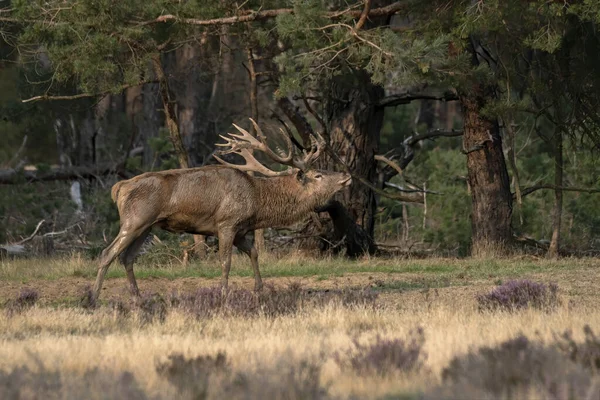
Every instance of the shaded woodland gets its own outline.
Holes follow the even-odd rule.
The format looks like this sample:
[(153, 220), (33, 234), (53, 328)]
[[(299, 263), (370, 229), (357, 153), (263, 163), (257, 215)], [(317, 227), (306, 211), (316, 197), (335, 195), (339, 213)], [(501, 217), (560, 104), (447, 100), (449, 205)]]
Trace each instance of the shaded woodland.
[[(232, 130), (232, 122), (250, 129), (250, 116), (268, 132), (283, 129), (300, 152), (311, 147), (310, 135), (319, 132), (327, 141), (327, 154), (319, 160), (318, 168), (350, 172), (354, 182), (328, 209), (287, 230), (258, 232), (258, 246), (277, 249), (292, 245), (354, 256), (390, 251), (422, 255), (500, 255), (524, 250), (556, 257), (562, 254), (594, 255), (600, 253), (600, 73), (596, 67), (600, 61), (600, 1), (387, 1), (325, 2), (318, 0), (276, 1), (97, 1), (87, 0), (31, 2), (0, 0), (0, 241), (5, 251), (47, 253), (80, 249), (95, 254), (118, 232), (118, 214), (110, 199), (110, 187), (116, 181), (147, 171), (212, 165), (219, 135)], [(170, 240), (190, 250), (193, 242), (190, 236), (170, 237), (157, 233), (157, 240)]]

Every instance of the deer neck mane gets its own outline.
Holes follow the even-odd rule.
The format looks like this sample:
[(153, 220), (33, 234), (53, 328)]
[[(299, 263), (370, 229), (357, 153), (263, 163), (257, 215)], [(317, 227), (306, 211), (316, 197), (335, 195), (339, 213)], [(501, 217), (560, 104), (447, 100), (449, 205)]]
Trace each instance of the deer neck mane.
[(284, 177), (260, 178), (256, 178), (258, 193), (257, 199), (258, 207), (257, 224), (266, 227), (285, 226), (297, 222), (317, 207), (318, 199), (311, 195), (297, 179), (293, 176), (282, 176)]

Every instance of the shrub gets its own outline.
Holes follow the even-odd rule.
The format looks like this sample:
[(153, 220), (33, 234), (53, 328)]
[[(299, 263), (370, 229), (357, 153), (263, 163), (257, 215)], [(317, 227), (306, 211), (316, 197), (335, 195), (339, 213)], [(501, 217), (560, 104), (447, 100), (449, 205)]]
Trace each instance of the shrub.
[(302, 307), (307, 296), (307, 294), (303, 292), (300, 283), (294, 282), (289, 284), (284, 290), (277, 290), (273, 285), (265, 285), (265, 287), (259, 294), (258, 300), (260, 305), (261, 312), (265, 315), (273, 317), (281, 315), (287, 315), (296, 313)]
[(595, 335), (589, 325), (584, 326), (585, 341), (582, 343), (577, 343), (574, 339), (571, 332), (567, 331), (557, 338), (556, 343), (557, 347), (572, 361), (586, 368), (590, 369), (597, 374), (600, 370), (600, 341)]
[(283, 357), (273, 360), (273, 363), (265, 366), (259, 366), (256, 370), (233, 373), (228, 362), (225, 353), (219, 353), (215, 356), (201, 356), (194, 358), (187, 358), (180, 354), (169, 355), (169, 361), (157, 366), (157, 373), (166, 378), (177, 390), (181, 397), (196, 399), (216, 398), (255, 399), (322, 399), (326, 397), (327, 391), (321, 384), (321, 364), (304, 360), (297, 362), (290, 362), (288, 357)]
[(139, 311), (140, 323), (145, 324), (152, 323), (153, 321), (157, 321), (161, 323), (165, 321), (167, 313), (167, 305), (164, 299), (157, 293), (144, 295), (137, 301), (137, 307)]
[(250, 317), (260, 315), (272, 317), (297, 313), (306, 306), (323, 306), (333, 303), (338, 303), (343, 306), (350, 307), (369, 305), (374, 306), (378, 295), (368, 290), (351, 290), (318, 292), (304, 291), (298, 283), (292, 283), (285, 288), (277, 288), (271, 285), (266, 285), (262, 292), (255, 293), (245, 289), (235, 288), (229, 288), (228, 292), (223, 292), (220, 286), (201, 288), (192, 293), (172, 293), (168, 299), (168, 305), (178, 308), (198, 318), (207, 318), (217, 315)]
[(6, 304), (6, 309), (9, 315), (19, 314), (29, 309), (35, 305), (39, 298), (39, 294), (36, 290), (28, 288), (24, 288), (15, 299), (9, 300)]
[(353, 353), (349, 359), (344, 359), (337, 353), (335, 357), (336, 361), (342, 366), (347, 365), (360, 374), (364, 374), (375, 373), (379, 375), (383, 375), (395, 372), (407, 372), (419, 370), (422, 366), (426, 356), (423, 351), (423, 346), (425, 341), (423, 329), (419, 328), (417, 330), (411, 331), (409, 340), (395, 339), (382, 339), (378, 335), (374, 343), (367, 345), (361, 345), (356, 339), (353, 341), (354, 347)]
[(95, 368), (88, 370), (82, 375), (75, 375), (58, 371), (52, 371), (45, 368), (41, 362), (37, 362), (37, 370), (32, 370), (26, 366), (18, 366), (9, 371), (0, 370), (0, 398), (5, 399), (101, 399), (120, 398), (134, 400), (144, 400), (148, 398), (131, 373), (125, 372), (116, 374)]
[(158, 374), (167, 378), (170, 383), (176, 388), (180, 395), (195, 399), (204, 399), (208, 397), (209, 379), (213, 374), (222, 374), (228, 372), (229, 367), (225, 353), (219, 352), (216, 357), (208, 356), (199, 356), (195, 358), (187, 358), (181, 354), (173, 354), (168, 357), (169, 361), (158, 365), (156, 369)]
[(255, 371), (238, 373), (222, 387), (221, 392), (226, 395), (222, 398), (247, 399), (275, 399), (298, 400), (310, 399), (318, 400), (328, 398), (327, 388), (321, 383), (321, 374), (322, 364), (318, 361), (303, 360), (290, 362), (288, 357), (283, 356), (266, 366), (261, 366)]
[(496, 310), (513, 311), (529, 308), (529, 307), (549, 310), (557, 307), (560, 303), (558, 295), (558, 286), (555, 284), (546, 285), (528, 280), (513, 280), (501, 285), (497, 287), (487, 294), (479, 295), (477, 299), (480, 310), (487, 310), (492, 311)]
[(493, 347), (483, 347), (476, 351), (472, 351), (467, 354), (455, 357), (442, 372), (443, 385), (426, 394), (425, 398), (495, 398), (535, 398), (583, 398), (597, 392), (600, 387), (594, 385), (591, 374), (581, 366), (571, 361), (554, 345), (545, 345), (544, 343), (531, 341), (526, 336), (520, 336)]

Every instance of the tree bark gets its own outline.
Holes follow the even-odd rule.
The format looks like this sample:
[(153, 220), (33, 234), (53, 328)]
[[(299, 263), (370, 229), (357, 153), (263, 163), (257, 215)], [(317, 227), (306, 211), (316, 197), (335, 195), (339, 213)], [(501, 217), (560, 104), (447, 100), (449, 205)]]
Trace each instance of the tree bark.
[[(374, 157), (378, 152), (381, 125), (383, 121), (384, 109), (378, 105), (384, 94), (382, 87), (372, 84), (367, 73), (360, 71), (350, 76), (339, 77), (333, 80), (329, 91), (330, 96), (325, 105), (325, 121), (329, 133), (324, 135), (332, 150), (354, 175), (373, 183), (378, 181), (377, 165)], [(335, 197), (336, 205), (333, 209), (327, 209), (334, 223), (323, 220), (310, 220), (304, 230), (307, 234), (322, 237), (317, 246), (326, 251), (340, 241), (340, 231), (345, 242), (346, 254), (352, 258), (364, 254), (375, 254), (376, 248), (373, 240), (377, 200), (373, 191), (356, 180), (353, 184)], [(331, 170), (346, 170), (328, 157), (321, 157), (317, 162), (316, 168)], [(358, 226), (354, 229), (344, 228), (345, 232), (338, 228), (349, 227), (348, 219)], [(310, 247), (312, 243), (308, 242), (301, 247)], [(346, 210), (342, 213), (342, 208)]]
[[(379, 86), (371, 84), (369, 76), (361, 71), (354, 76), (353, 82), (334, 83), (327, 109), (330, 147), (337, 153), (353, 174), (360, 176), (372, 183), (377, 182), (377, 165), (375, 158), (379, 148), (380, 135), (384, 114), (384, 109), (376, 106), (384, 94), (384, 90)], [(375, 221), (376, 203), (376, 197), (372, 190), (356, 182), (338, 196), (341, 201), (357, 224), (361, 226), (369, 236), (373, 237)]]
[(555, 202), (553, 212), (553, 228), (552, 237), (548, 251), (547, 256), (551, 258), (558, 258), (560, 250), (560, 235), (562, 215), (563, 193), (562, 187), (563, 183), (563, 137), (560, 128), (557, 128), (555, 135), (555, 183), (556, 189), (554, 190), (555, 196)]
[(506, 253), (511, 237), (512, 196), (510, 190), (509, 178), (502, 148), (502, 142), (497, 121), (488, 119), (481, 115), (481, 111), (485, 104), (486, 99), (490, 95), (482, 85), (474, 84), (470, 93), (460, 94), (460, 100), (462, 105), (464, 122), (463, 145), (467, 157), (468, 183), (471, 189), (472, 211), (471, 217), (472, 227), (472, 256), (487, 256)]

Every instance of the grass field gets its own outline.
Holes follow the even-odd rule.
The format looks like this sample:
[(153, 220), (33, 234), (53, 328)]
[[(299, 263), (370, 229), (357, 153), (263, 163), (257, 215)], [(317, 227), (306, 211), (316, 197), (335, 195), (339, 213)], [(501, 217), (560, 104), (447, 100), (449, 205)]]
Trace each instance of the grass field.
[[(87, 310), (77, 306), (77, 299), (95, 275), (95, 262), (75, 256), (62, 259), (1, 261), (0, 268), (0, 304), (7, 304), (0, 316), (0, 389), (0, 397), (31, 398), (241, 398), (389, 398), (581, 398), (600, 395), (600, 386), (595, 373), (585, 375), (576, 364), (543, 362), (557, 356), (550, 347), (565, 330), (572, 330), (574, 340), (583, 344), (585, 325), (600, 333), (600, 291), (597, 287), (600, 269), (599, 259), (564, 259), (557, 261), (529, 258), (494, 260), (429, 259), (425, 260), (367, 259), (352, 261), (341, 259), (316, 260), (302, 257), (268, 257), (261, 266), (265, 282), (283, 291), (292, 283), (300, 283), (302, 293), (374, 292), (379, 298), (350, 306), (336, 299), (318, 304), (310, 302), (273, 316), (260, 311), (251, 315), (216, 314), (208, 316), (193, 315), (181, 307), (169, 306), (160, 318), (143, 318), (149, 310), (130, 305), (122, 266), (112, 265), (99, 309)], [(542, 376), (499, 392), (488, 384), (482, 366), (466, 370), (464, 382), (443, 380), (454, 359), (487, 345), (491, 348), (523, 334), (540, 348), (521, 349), (513, 362), (493, 360), (489, 374), (502, 376), (504, 370), (526, 375), (518, 365), (548, 365)], [(214, 260), (186, 265), (145, 256), (135, 265), (141, 291), (147, 293), (190, 293), (197, 288), (215, 286), (220, 273)], [(495, 286), (515, 278), (558, 284), (561, 303), (554, 309), (526, 309), (518, 312), (478, 311), (477, 295), (488, 292)], [(231, 271), (234, 290), (251, 289), (253, 282), (248, 259), (236, 257)], [(16, 298), (25, 287), (40, 294), (35, 306), (19, 312), (10, 312), (10, 300)], [(224, 362), (216, 361), (218, 352), (225, 354)], [(183, 358), (168, 358), (179, 353)]]

